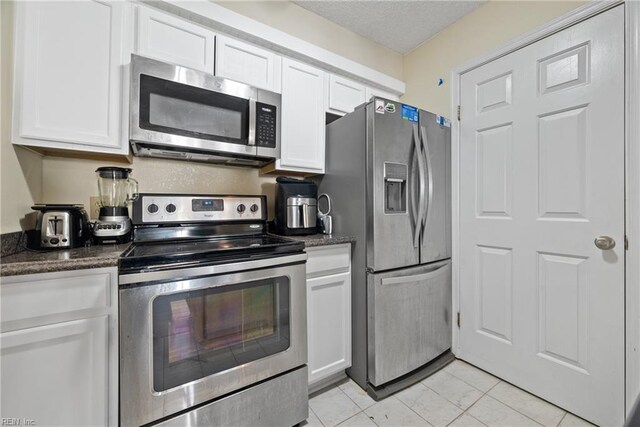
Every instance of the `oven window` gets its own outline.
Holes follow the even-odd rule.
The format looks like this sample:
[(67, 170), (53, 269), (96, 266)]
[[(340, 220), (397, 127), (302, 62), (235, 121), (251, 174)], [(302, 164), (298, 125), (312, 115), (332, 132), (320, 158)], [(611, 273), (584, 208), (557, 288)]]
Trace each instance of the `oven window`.
[(161, 296), (153, 301), (153, 368), (154, 390), (159, 392), (259, 359), (281, 352), (289, 348), (290, 327), (289, 322), (289, 279), (283, 276), (275, 278)]
[(142, 74), (140, 78), (140, 128), (188, 137), (242, 144), (246, 145), (248, 141), (249, 104), (248, 100), (208, 90), (153, 77)]

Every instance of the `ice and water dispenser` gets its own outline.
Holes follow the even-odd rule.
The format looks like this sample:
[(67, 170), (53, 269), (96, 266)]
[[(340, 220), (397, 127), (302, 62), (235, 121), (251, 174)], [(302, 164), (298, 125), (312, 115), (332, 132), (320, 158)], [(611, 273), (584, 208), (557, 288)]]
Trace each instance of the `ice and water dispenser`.
[(385, 213), (393, 214), (394, 213), (406, 213), (407, 197), (407, 186), (408, 168), (406, 164), (384, 162), (384, 189)]

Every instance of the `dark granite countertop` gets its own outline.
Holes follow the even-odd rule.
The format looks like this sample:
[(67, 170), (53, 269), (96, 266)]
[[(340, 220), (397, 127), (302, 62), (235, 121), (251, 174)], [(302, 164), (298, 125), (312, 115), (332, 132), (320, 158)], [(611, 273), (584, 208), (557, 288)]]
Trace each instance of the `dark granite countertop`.
[(33, 251), (27, 250), (0, 258), (0, 276), (9, 276), (51, 272), (94, 268), (113, 267), (118, 265), (118, 257), (130, 246), (130, 243), (117, 245), (96, 245), (66, 250), (48, 251)]
[(355, 238), (351, 236), (340, 235), (334, 234), (330, 235), (320, 234), (312, 234), (314, 235), (300, 236), (284, 236), (284, 237), (304, 242), (306, 247), (315, 247), (320, 246), (342, 244), (355, 242)]
[[(83, 269), (110, 267), (118, 266), (118, 257), (128, 248), (130, 244), (123, 244), (119, 245), (96, 245), (68, 250), (52, 251), (34, 251), (26, 250), (0, 258), (0, 277)], [(306, 236), (285, 236), (305, 243), (305, 247), (314, 247), (326, 245), (331, 245), (356, 242), (354, 238), (350, 236), (317, 234)]]

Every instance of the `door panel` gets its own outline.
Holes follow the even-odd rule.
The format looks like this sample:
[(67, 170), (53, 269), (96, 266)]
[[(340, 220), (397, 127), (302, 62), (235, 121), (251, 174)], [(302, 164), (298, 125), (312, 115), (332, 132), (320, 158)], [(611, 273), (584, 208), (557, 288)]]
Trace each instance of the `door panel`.
[[(514, 384), (600, 425), (622, 425), (624, 412), (624, 7), (620, 6), (464, 74), (461, 79), (460, 212), (460, 306), (461, 312), (460, 357)], [(594, 244), (595, 236), (610, 235), (618, 244), (611, 250), (599, 250)]]
[(368, 210), (373, 213), (369, 226), (373, 228), (366, 234), (373, 237), (367, 241), (367, 266), (375, 271), (381, 271), (419, 264), (419, 243), (415, 231), (415, 217), (412, 212), (412, 198), (416, 192), (413, 184), (416, 180), (416, 171), (413, 166), (416, 153), (416, 147), (419, 142), (418, 123), (401, 119), (400, 104), (396, 105), (395, 112), (374, 113), (373, 108), (378, 100), (369, 107), (369, 126), (373, 126), (368, 132), (368, 181), (373, 183), (370, 189), (373, 197), (367, 197), (372, 203)]
[(451, 347), (451, 265), (449, 261), (385, 273), (367, 275), (368, 305), (368, 380), (375, 386), (379, 386), (410, 372), (425, 364)]
[[(451, 153), (450, 143), (451, 139), (450, 127), (441, 126), (437, 123), (435, 114), (420, 111), (420, 119), (421, 135), (425, 149), (425, 156), (429, 157), (426, 162), (427, 177), (432, 183), (428, 183), (424, 225), (421, 242), (420, 260), (423, 264), (451, 257), (451, 189), (450, 185)], [(431, 190), (431, 198), (427, 195)]]

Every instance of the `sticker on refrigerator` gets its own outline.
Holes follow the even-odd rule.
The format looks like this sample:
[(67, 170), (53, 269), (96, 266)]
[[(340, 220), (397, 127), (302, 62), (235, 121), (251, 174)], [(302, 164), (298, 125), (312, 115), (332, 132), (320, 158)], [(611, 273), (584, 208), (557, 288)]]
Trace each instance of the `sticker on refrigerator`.
[(385, 110), (390, 113), (395, 113), (396, 111), (395, 104), (391, 103), (387, 103), (385, 106)]
[(376, 99), (375, 102), (375, 112), (379, 114), (385, 114), (385, 108), (384, 101), (382, 100)]
[(402, 119), (408, 120), (412, 122), (416, 122), (416, 124), (419, 120), (418, 108), (414, 107), (408, 105), (402, 104)]
[(436, 121), (440, 126), (447, 127), (451, 127), (451, 124), (449, 120), (442, 116), (438, 115), (436, 115)]

